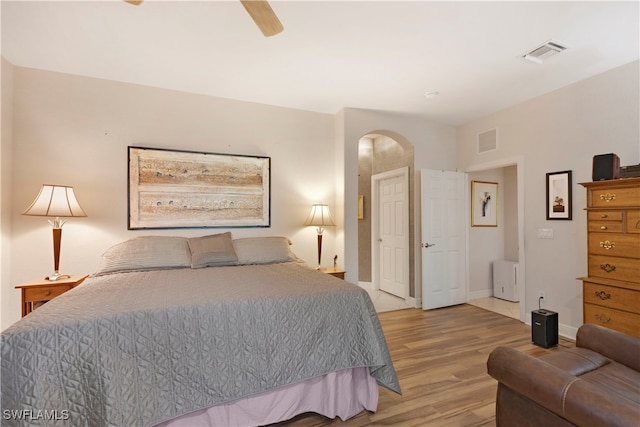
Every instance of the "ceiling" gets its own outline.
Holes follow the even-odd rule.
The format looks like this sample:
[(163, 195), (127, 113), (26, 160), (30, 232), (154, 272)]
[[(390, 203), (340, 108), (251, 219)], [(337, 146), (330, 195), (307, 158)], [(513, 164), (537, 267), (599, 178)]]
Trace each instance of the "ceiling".
[[(329, 1), (271, 1), (272, 7), (284, 25), (284, 32), (267, 39), (261, 34), (239, 1), (176, 1), (146, 0), (138, 7), (119, 0), (95, 1), (1, 1), (2, 56), (14, 65), (87, 76), (227, 98), (333, 114), (347, 107), (416, 115), (444, 123), (458, 125), (622, 65), (639, 59), (639, 1), (534, 2)], [(522, 59), (523, 54), (551, 39), (566, 45), (569, 49), (539, 64)], [(438, 91), (438, 95), (427, 100), (425, 92)]]

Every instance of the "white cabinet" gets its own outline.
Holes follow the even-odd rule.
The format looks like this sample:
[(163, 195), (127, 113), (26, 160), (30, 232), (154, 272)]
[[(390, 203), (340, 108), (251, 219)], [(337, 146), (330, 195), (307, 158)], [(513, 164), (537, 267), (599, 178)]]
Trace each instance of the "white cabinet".
[(493, 296), (502, 299), (514, 302), (519, 302), (519, 296), (517, 286), (517, 275), (518, 263), (516, 262), (504, 260), (498, 260), (493, 262)]

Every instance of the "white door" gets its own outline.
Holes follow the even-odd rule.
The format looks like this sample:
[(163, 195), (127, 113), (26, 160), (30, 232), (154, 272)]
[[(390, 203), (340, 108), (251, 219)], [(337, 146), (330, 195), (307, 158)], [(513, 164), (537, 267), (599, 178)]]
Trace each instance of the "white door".
[(468, 203), (466, 202), (465, 189), (466, 176), (463, 172), (440, 171), (421, 169), (421, 216), (422, 238), (421, 244), (422, 262), (422, 305), (424, 310), (466, 303), (467, 298), (466, 283), (466, 215)]
[(374, 176), (377, 187), (378, 210), (377, 233), (377, 249), (379, 261), (376, 267), (378, 271), (377, 277), (380, 290), (384, 291), (403, 298), (408, 298), (409, 282), (409, 237), (408, 214), (408, 171), (402, 169)]

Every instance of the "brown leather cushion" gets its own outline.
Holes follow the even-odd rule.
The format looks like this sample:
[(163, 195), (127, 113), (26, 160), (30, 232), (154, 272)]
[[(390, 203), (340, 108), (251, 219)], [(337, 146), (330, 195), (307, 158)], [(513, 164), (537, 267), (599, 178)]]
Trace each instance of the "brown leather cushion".
[(571, 348), (562, 351), (549, 354), (540, 357), (540, 359), (563, 370), (574, 376), (580, 376), (584, 374), (600, 368), (610, 363), (609, 359), (600, 354), (585, 348)]
[(640, 405), (640, 373), (618, 363), (612, 363), (602, 368), (588, 373), (580, 377), (582, 379), (596, 385), (601, 389), (607, 391), (612, 395), (618, 396), (622, 400), (627, 400), (629, 404)]

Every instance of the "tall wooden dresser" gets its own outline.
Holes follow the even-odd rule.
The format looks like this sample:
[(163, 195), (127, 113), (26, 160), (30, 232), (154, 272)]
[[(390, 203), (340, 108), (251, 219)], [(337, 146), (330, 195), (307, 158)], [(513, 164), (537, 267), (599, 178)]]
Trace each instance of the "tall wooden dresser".
[(580, 183), (587, 189), (588, 245), (588, 277), (583, 277), (583, 301), (584, 323), (594, 323), (635, 336), (640, 338), (640, 177), (614, 180)]

